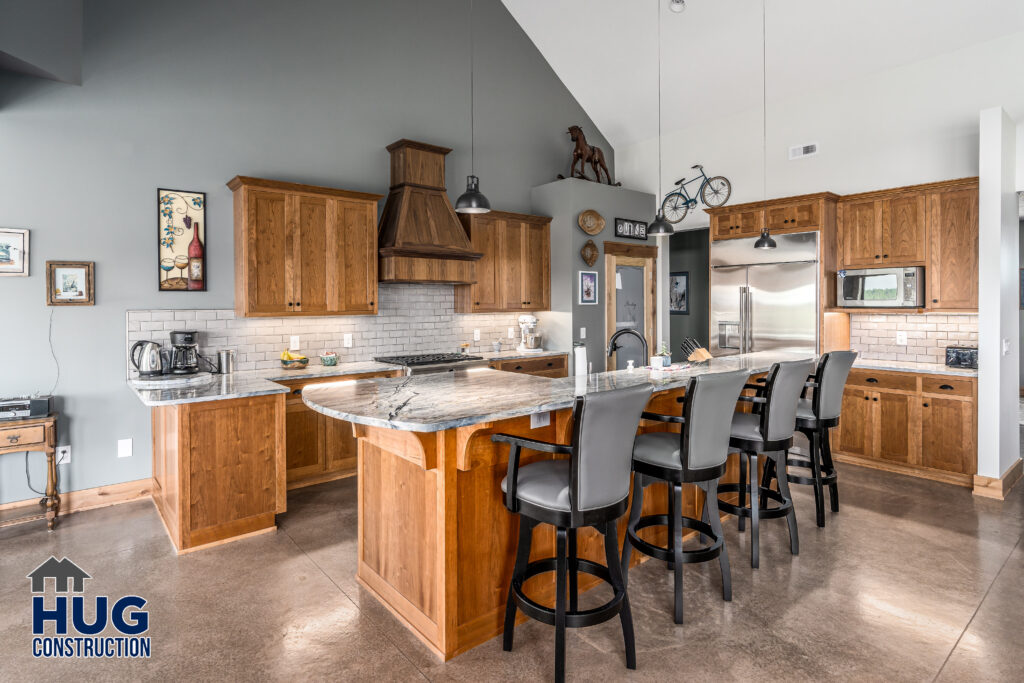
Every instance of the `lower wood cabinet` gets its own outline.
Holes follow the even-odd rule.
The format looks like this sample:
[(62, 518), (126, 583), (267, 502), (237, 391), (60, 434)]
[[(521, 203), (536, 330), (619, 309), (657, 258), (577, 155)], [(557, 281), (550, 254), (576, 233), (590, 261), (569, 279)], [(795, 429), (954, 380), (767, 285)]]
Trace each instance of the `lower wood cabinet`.
[(833, 450), (841, 459), (844, 455), (865, 465), (875, 460), (882, 468), (890, 464), (899, 471), (970, 486), (976, 469), (976, 378), (968, 377), (854, 369), (851, 374), (844, 392), (840, 424), (832, 433)]
[(568, 376), (568, 368), (567, 355), (546, 356), (535, 358), (500, 360), (493, 361), (489, 364), (492, 369), (553, 378), (559, 378)]
[(287, 489), (297, 488), (347, 476), (355, 472), (357, 462), (356, 451), (356, 440), (353, 435), (351, 423), (326, 416), (309, 409), (302, 401), (301, 394), (303, 388), (313, 384), (346, 380), (398, 376), (401, 371), (393, 371), (311, 379), (280, 381), (279, 383), (289, 388), (285, 401), (285, 451)]

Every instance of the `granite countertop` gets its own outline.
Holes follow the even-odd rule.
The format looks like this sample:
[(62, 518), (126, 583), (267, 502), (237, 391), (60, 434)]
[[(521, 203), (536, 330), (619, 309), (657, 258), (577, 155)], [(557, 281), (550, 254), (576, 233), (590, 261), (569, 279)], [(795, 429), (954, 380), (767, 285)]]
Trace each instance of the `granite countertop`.
[(616, 371), (556, 379), (479, 368), (451, 373), (353, 381), (349, 383), (311, 386), (302, 391), (303, 402), (310, 408), (328, 416), (364, 425), (416, 432), (433, 432), (485, 422), (571, 407), (577, 395), (649, 383), (657, 391), (683, 387), (691, 376), (742, 369), (751, 374), (767, 371), (774, 362), (804, 358), (813, 358), (813, 354), (786, 352), (762, 352), (713, 359), (705, 364), (695, 364), (681, 371), (670, 372), (641, 369)]
[(942, 363), (930, 363), (907, 361), (900, 361), (865, 359), (858, 358), (854, 363), (854, 368), (867, 369), (897, 371), (970, 377), (978, 377), (978, 369), (949, 367)]

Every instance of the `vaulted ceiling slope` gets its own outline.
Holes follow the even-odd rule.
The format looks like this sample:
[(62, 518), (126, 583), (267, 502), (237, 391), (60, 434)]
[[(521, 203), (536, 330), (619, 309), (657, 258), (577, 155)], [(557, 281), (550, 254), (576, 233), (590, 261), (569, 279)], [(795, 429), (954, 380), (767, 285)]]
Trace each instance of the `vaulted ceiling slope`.
[[(669, 12), (667, 0), (502, 0), (606, 138), (616, 148), (653, 137), (657, 132), (657, 11), (661, 12), (663, 131), (673, 131), (760, 106), (762, 77), (762, 4), (754, 0), (688, 0), (684, 13)], [(766, 0), (768, 96), (772, 100), (812, 90), (819, 84), (830, 84), (898, 67), (1024, 30), (1024, 2), (1016, 0)], [(949, 83), (949, 97), (956, 97), (957, 83)], [(993, 72), (978, 77), (993, 78), (1000, 65), (992, 65)]]

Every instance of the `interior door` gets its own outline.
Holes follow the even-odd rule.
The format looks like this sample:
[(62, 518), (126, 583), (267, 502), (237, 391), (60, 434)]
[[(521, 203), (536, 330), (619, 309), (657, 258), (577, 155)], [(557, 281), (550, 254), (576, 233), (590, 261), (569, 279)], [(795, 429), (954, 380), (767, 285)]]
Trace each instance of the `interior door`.
[[(619, 265), (616, 269), (615, 330), (630, 328), (643, 332), (644, 304), (644, 267)], [(643, 346), (635, 336), (625, 335), (618, 339), (619, 348), (615, 355), (616, 370), (626, 369), (628, 360), (633, 360), (635, 367), (645, 367), (648, 363), (648, 359), (644, 357)]]
[(741, 354), (743, 316), (741, 314), (741, 290), (747, 286), (747, 268), (743, 266), (713, 268), (710, 273), (710, 298), (709, 351), (714, 357)]
[(790, 349), (803, 351), (816, 352), (818, 331), (817, 262), (752, 265), (747, 268), (747, 284), (749, 291), (748, 323), (749, 327), (749, 352)]
[(288, 266), (293, 258), (289, 236), (286, 207), (286, 195), (282, 193), (253, 190), (247, 190), (246, 208), (249, 228), (245, 237), (247, 244), (247, 294), (249, 313), (281, 314), (289, 312), (290, 290), (288, 279)]

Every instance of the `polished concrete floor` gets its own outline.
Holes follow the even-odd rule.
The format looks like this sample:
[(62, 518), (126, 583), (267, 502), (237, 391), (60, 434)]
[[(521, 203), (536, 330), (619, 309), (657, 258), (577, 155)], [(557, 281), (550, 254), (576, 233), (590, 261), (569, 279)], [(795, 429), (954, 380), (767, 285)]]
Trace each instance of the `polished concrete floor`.
[[(505, 654), (497, 638), (447, 663), (441, 663), (356, 584), (354, 576), (356, 545), (355, 481), (347, 480), (293, 492), (279, 531), (177, 558), (149, 500), (71, 515), (50, 535), (37, 523), (0, 530), (0, 680), (47, 680), (74, 674), (90, 680), (123, 677), (169, 680), (546, 680), (552, 676), (553, 629), (533, 622), (517, 627), (515, 651)], [(1024, 680), (1024, 484), (1003, 503), (976, 498), (964, 489), (848, 466), (840, 470), (842, 512), (829, 515), (826, 529), (815, 528), (809, 489), (796, 486), (801, 554), (791, 557), (782, 519), (763, 525), (760, 570), (748, 567), (748, 533), (738, 534), (734, 519), (726, 527), (733, 568), (734, 601), (722, 603), (716, 564), (686, 567), (686, 626), (672, 624), (670, 575), (662, 564), (648, 563), (631, 573), (630, 590), (637, 632), (638, 670), (625, 670), (618, 620), (569, 633), (567, 676), (577, 680), (912, 680)], [(51, 554), (71, 559), (92, 575), (87, 593), (118, 596), (134, 592), (150, 601), (153, 656), (150, 660), (34, 660), (30, 652), (30, 586), (26, 575)]]

